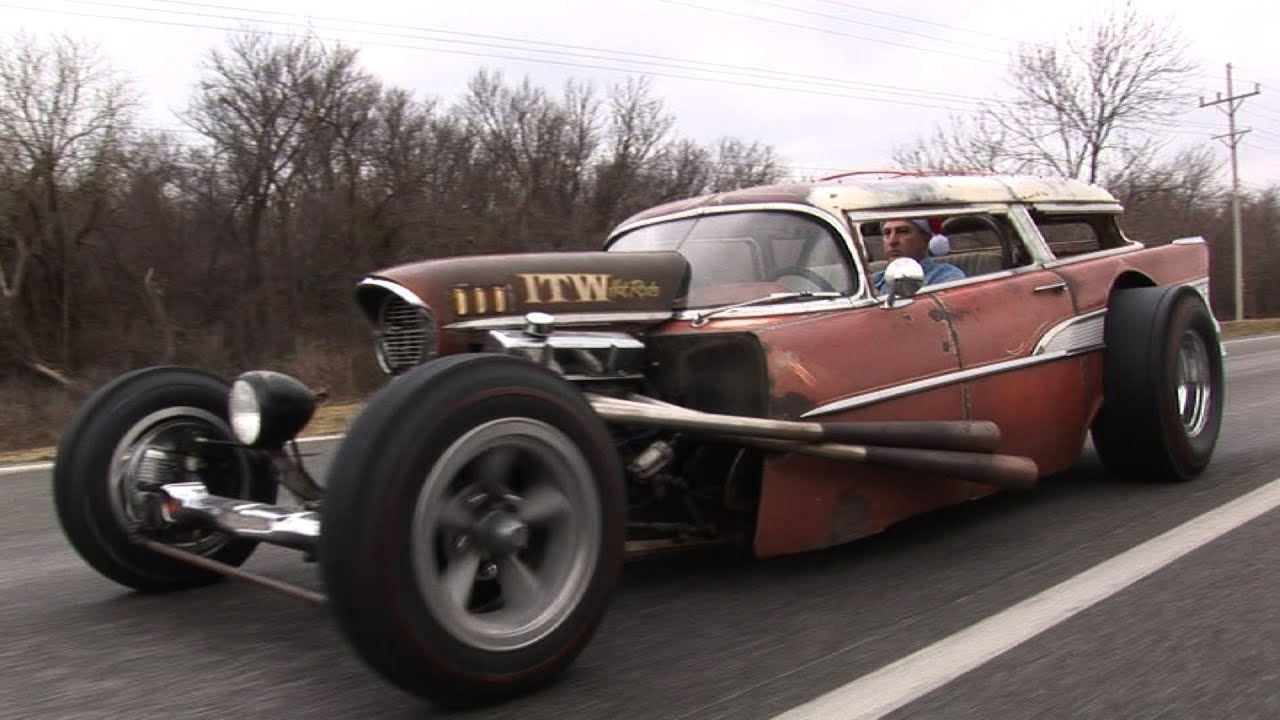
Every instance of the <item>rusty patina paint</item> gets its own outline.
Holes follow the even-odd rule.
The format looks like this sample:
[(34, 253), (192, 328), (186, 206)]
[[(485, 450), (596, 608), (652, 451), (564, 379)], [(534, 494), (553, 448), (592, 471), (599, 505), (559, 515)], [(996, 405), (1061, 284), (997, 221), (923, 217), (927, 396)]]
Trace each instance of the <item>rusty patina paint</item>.
[(968, 383), (973, 419), (990, 419), (1001, 427), (999, 453), (1030, 457), (1035, 460), (1042, 476), (1068, 468), (1079, 458), (1086, 428), (1092, 413), (1092, 401), (1085, 391), (1083, 357), (1073, 357), (1047, 364), (1034, 366), (1009, 373), (989, 376)]
[[(922, 296), (910, 305), (890, 310), (879, 307), (867, 307), (781, 319), (754, 330), (767, 350), (770, 373), (770, 396), (775, 399), (771, 417), (791, 417), (776, 402), (784, 398), (804, 397), (810, 401), (804, 410), (847, 397), (953, 371), (959, 368), (956, 354), (943, 349), (953, 336), (947, 322), (930, 315), (940, 307), (929, 296)], [(793, 412), (798, 408), (789, 398), (784, 406)], [(831, 416), (829, 420), (849, 419), (842, 416)]]
[[(754, 547), (756, 555), (764, 557), (807, 551), (832, 546), (874, 533), (913, 515), (968, 500), (977, 494), (972, 483), (926, 474), (789, 454), (765, 462)], [(876, 420), (897, 419), (945, 419), (958, 417), (961, 407), (959, 386), (952, 386), (853, 411), (840, 419)]]
[(1071, 284), (1081, 313), (1104, 308), (1116, 278), (1128, 270), (1139, 273), (1160, 285), (1168, 285), (1195, 280), (1207, 275), (1208, 253), (1207, 245), (1186, 245), (1163, 246), (1065, 264), (1053, 269)]
[[(770, 416), (789, 418), (826, 403), (920, 378), (935, 377), (958, 369), (957, 355), (944, 349), (953, 337), (948, 323), (936, 313), (940, 306), (924, 295), (908, 306), (892, 310), (868, 307), (780, 321), (754, 330), (765, 348), (770, 382)], [(878, 530), (907, 516), (966, 499), (971, 495), (970, 483), (794, 455), (765, 463), (755, 542), (756, 554), (766, 556), (805, 551), (842, 543)], [(823, 420), (960, 419), (964, 411), (960, 386), (955, 385), (828, 416)]]
[[(1032, 457), (1044, 474), (1069, 466), (1079, 456), (1081, 429), (1087, 422), (1089, 407), (1083, 396), (1085, 391), (1082, 359), (1074, 357), (1009, 370), (965, 382), (971, 419), (992, 420), (1002, 429), (1001, 453)], [(1051, 289), (1062, 284), (1058, 275), (1047, 271), (1035, 271), (937, 292), (939, 301), (946, 309), (958, 339), (960, 367), (968, 369), (1031, 357), (1038, 341), (1053, 327), (1074, 317), (1072, 297), (1067, 289)]]

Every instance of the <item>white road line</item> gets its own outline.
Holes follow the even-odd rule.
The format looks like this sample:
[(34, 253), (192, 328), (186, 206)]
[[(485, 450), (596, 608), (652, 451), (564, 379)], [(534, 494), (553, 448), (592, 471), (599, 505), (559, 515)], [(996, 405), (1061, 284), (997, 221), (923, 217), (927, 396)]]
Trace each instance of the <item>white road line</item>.
[[(52, 462), (47, 461), (40, 462), (0, 466), (0, 476), (43, 470), (47, 470), (52, 468)], [(325, 435), (302, 437), (298, 439), (299, 444), (304, 444), (315, 442), (327, 441), (341, 438), (342, 434), (329, 434)]]
[(1280, 478), (1257, 489), (1108, 560), (1033, 597), (815, 699), (777, 716), (774, 720), (868, 720), (880, 718), (941, 687), (1007, 651), (1100, 602), (1203, 545), (1280, 505)]
[(1241, 344), (1258, 341), (1275, 341), (1280, 340), (1280, 334), (1269, 334), (1263, 335), (1233, 338), (1222, 340), (1226, 344)]

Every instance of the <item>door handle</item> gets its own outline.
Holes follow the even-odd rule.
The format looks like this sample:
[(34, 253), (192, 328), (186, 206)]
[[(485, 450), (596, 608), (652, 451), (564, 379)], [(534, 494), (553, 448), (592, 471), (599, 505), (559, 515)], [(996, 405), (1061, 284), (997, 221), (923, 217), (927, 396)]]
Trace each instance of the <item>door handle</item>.
[(1066, 290), (1067, 286), (1065, 282), (1058, 282), (1050, 284), (1038, 286), (1033, 289), (1033, 292), (1039, 293), (1042, 292), (1053, 292)]

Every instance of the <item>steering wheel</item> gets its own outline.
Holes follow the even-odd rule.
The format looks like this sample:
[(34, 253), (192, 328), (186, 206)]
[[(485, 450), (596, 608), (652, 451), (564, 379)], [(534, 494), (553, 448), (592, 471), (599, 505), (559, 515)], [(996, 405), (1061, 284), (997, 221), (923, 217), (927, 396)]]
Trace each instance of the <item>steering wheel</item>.
[(821, 291), (828, 292), (837, 292), (836, 288), (825, 278), (811, 269), (806, 267), (798, 266), (789, 266), (780, 269), (774, 272), (769, 279), (774, 282), (778, 282), (781, 278), (789, 276), (797, 276), (805, 279), (817, 286)]

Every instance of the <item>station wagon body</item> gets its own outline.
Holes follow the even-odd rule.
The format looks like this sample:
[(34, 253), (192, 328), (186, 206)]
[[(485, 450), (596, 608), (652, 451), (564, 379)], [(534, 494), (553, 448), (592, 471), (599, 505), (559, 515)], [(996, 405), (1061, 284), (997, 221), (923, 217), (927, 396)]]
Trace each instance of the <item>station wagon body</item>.
[[(251, 371), (227, 386), (192, 369), (148, 368), (119, 379), (91, 398), (68, 426), (55, 470), (55, 499), (72, 544), (103, 574), (139, 589), (171, 589), (234, 573), (257, 541), (290, 546), (318, 558), (327, 601), (348, 641), (369, 664), (404, 689), (444, 704), (468, 704), (537, 688), (565, 669), (595, 631), (625, 557), (731, 543), (766, 557), (813, 550), (865, 537), (911, 516), (1010, 489), (1023, 490), (1077, 462), (1091, 430), (1098, 453), (1110, 470), (1177, 482), (1200, 476), (1213, 453), (1223, 410), (1221, 344), (1208, 301), (1208, 247), (1199, 237), (1148, 245), (1125, 237), (1121, 205), (1104, 189), (1071, 179), (884, 172), (716, 193), (647, 209), (618, 224), (597, 251), (472, 256), (425, 260), (369, 273), (356, 287), (356, 300), (374, 328), (374, 350), (390, 381), (368, 403), (341, 442), (325, 483), (314, 481), (292, 447), (315, 406), (310, 390), (279, 372)], [(881, 229), (892, 220), (916, 220), (938, 232), (929, 258), (886, 259)], [(924, 285), (924, 264), (959, 267), (961, 279)], [(298, 506), (274, 506), (277, 485), (302, 500)]]

